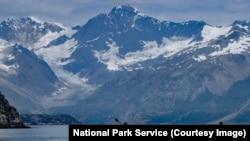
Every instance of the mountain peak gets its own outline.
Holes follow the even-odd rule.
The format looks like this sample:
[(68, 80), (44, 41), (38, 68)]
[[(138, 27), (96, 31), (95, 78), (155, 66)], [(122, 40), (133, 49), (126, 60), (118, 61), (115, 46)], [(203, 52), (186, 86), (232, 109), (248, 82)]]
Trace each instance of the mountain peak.
[(233, 25), (237, 25), (248, 26), (250, 25), (250, 20), (235, 20), (233, 24)]
[(5, 20), (0, 23), (0, 27), (5, 26), (7, 26), (13, 28), (22, 28), (26, 26), (32, 27), (34, 26), (38, 26), (42, 28), (44, 28), (46, 26), (57, 27), (63, 29), (64, 27), (63, 25), (59, 23), (49, 22), (45, 22), (36, 17), (32, 16), (28, 17), (20, 18), (13, 19), (15, 18), (9, 18)]
[(25, 17), (27, 18), (8, 19), (7, 19), (0, 23), (0, 38), (4, 39), (5, 40), (10, 41), (15, 43), (19, 43), (23, 45), (28, 46), (38, 41), (40, 37), (41, 37), (50, 32), (59, 32), (64, 29), (63, 28), (57, 24), (45, 22), (43, 22), (33, 17)]
[(25, 18), (13, 19), (9, 18), (7, 19), (2, 22), (1, 23), (2, 27), (3, 25), (8, 26), (16, 26), (21, 24), (21, 25), (29, 23), (32, 23), (33, 21), (33, 25), (35, 21), (34, 21), (30, 18)]
[(137, 13), (140, 11), (134, 7), (133, 7), (129, 5), (119, 5), (115, 7), (112, 9), (121, 10), (129, 10), (134, 12)]
[(37, 23), (39, 23), (43, 24), (44, 22), (38, 18), (34, 16), (31, 16), (26, 19), (29, 19)]
[(122, 16), (127, 16), (129, 17), (134, 16), (140, 13), (137, 9), (128, 5), (119, 5), (115, 7), (110, 11), (109, 15), (110, 15), (117, 16), (115, 15)]

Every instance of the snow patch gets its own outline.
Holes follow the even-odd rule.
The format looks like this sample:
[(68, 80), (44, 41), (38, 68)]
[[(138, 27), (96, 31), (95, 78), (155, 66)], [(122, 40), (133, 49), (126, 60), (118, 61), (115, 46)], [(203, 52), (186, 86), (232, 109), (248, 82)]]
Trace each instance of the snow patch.
[(93, 42), (99, 39), (101, 37), (97, 37), (93, 39), (87, 41), (87, 43)]
[(37, 55), (42, 56), (42, 57), (51, 67), (56, 66), (66, 65), (67, 64), (73, 61), (74, 60), (69, 60), (63, 61), (64, 59), (70, 57), (73, 52), (74, 52), (77, 47), (77, 42), (73, 39), (67, 41), (63, 44), (61, 44), (57, 46), (51, 46), (48, 48), (41, 48), (35, 52)]
[(3, 62), (13, 60), (15, 57), (11, 54), (8, 53), (8, 48), (12, 47), (14, 45), (10, 43), (9, 43), (6, 41), (2, 39), (0, 39), (0, 72), (3, 72), (3, 74), (10, 75), (15, 75), (17, 74), (17, 70), (19, 67), (19, 65), (15, 63), (15, 64), (7, 65)]
[(200, 62), (206, 60), (208, 58), (203, 54), (201, 55), (196, 56), (198, 57), (193, 56), (193, 59), (196, 61)]
[[(33, 21), (35, 21), (37, 23), (41, 24), (41, 27), (44, 26), (44, 21), (40, 20), (38, 17), (34, 16), (30, 16), (29, 18)], [(62, 23), (54, 22), (46, 22), (48, 23), (56, 25), (63, 29), (67, 29)]]
[(116, 44), (116, 43), (112, 41), (111, 43), (107, 42), (106, 43), (109, 48), (109, 50), (105, 51), (99, 51), (101, 52), (95, 51), (94, 50), (94, 55), (98, 60), (98, 61), (107, 65), (107, 69), (110, 70), (114, 71), (119, 70), (119, 62), (121, 62), (121, 58), (117, 56), (119, 53), (119, 48)]
[(35, 21), (37, 23), (43, 24), (44, 22), (38, 18), (34, 16), (30, 16), (29, 18), (33, 21)]
[(17, 70), (19, 67), (19, 65), (18, 64), (6, 65), (2, 63), (0, 63), (0, 72), (3, 72), (8, 75), (17, 75)]
[(217, 56), (229, 54), (240, 54), (246, 51), (250, 46), (250, 36), (245, 36), (241, 37), (239, 41), (235, 41), (228, 44), (229, 45), (221, 50), (216, 51), (208, 55), (211, 56)]
[(207, 25), (205, 25), (203, 29), (201, 35), (202, 33), (203, 41), (204, 42), (206, 42), (217, 38), (222, 35), (226, 35), (230, 30), (232, 28), (231, 26), (225, 27), (215, 27)]
[(86, 83), (86, 79), (82, 78), (79, 78), (78, 76), (68, 72), (61, 69), (57, 69), (57, 75), (59, 79), (60, 80), (65, 83), (65, 87), (60, 88), (49, 96), (43, 98), (43, 107), (46, 109), (54, 107), (63, 107), (73, 105), (91, 95), (96, 89), (96, 87), (91, 85), (89, 85)]
[(9, 54), (7, 57), (7, 60), (10, 61), (15, 59), (15, 56), (13, 54)]
[(118, 9), (122, 9), (122, 5), (117, 5), (119, 6), (116, 6), (117, 11)]
[(185, 49), (196, 43), (191, 43), (192, 39), (186, 39), (175, 37), (171, 38), (163, 38), (162, 43), (163, 44), (158, 45), (156, 41), (143, 41), (144, 46), (143, 50), (139, 50), (135, 52), (129, 52), (123, 56), (119, 54), (119, 48), (116, 43), (113, 40), (112, 43), (106, 43), (109, 48), (109, 50), (105, 51), (94, 51), (94, 54), (98, 61), (106, 65), (107, 65), (107, 69), (113, 71), (117, 71), (125, 68), (128, 69), (128, 67), (137, 63), (149, 60), (154, 59), (162, 55), (166, 58), (176, 54)]
[(34, 48), (35, 50), (41, 48), (41, 47), (45, 47), (51, 43), (51, 41), (55, 40), (56, 38), (60, 37), (60, 33), (59, 35), (58, 33), (49, 31), (47, 34), (40, 38), (38, 42), (34, 44)]
[(248, 31), (248, 26), (243, 26), (239, 24), (238, 24), (234, 26), (238, 26), (238, 27), (247, 31)]
[[(1, 52), (7, 48), (13, 45), (15, 45), (2, 39), (0, 39), (0, 52)], [(0, 57), (1, 57), (1, 56), (0, 55)]]
[(36, 53), (36, 50), (40, 50), (39, 49), (47, 47), (52, 41), (60, 37), (61, 36), (65, 35), (70, 38), (76, 31), (73, 30), (69, 28), (67, 28), (65, 29), (58, 33), (59, 32), (53, 32), (49, 31), (49, 32), (39, 39), (39, 41), (32, 46), (29, 47), (30, 50), (35, 50)]

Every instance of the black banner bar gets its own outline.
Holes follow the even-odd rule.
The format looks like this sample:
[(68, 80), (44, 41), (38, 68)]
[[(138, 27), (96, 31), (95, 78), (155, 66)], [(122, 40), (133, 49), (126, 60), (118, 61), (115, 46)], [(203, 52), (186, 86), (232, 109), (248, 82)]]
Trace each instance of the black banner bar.
[(170, 141), (173, 140), (193, 139), (214, 140), (238, 140), (245, 141), (243, 140), (250, 141), (250, 125), (69, 125), (69, 141), (73, 141), (85, 138), (86, 137), (163, 137), (166, 141), (166, 139)]

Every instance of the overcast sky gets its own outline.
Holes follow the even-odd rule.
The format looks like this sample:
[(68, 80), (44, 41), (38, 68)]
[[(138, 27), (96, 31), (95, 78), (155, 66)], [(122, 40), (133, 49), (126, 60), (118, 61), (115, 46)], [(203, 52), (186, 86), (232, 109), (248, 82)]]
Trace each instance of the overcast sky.
[(221, 25), (227, 25), (231, 24), (235, 20), (250, 20), (250, 0), (0, 0), (0, 19), (1, 21), (8, 18), (16, 18), (34, 16), (44, 21), (59, 22), (67, 26), (83, 25), (91, 18), (101, 13), (105, 13), (109, 12), (112, 8), (118, 5), (129, 5), (138, 9), (142, 13), (147, 15), (158, 19), (162, 21), (182, 22), (190, 20), (203, 20), (209, 24), (218, 26)]

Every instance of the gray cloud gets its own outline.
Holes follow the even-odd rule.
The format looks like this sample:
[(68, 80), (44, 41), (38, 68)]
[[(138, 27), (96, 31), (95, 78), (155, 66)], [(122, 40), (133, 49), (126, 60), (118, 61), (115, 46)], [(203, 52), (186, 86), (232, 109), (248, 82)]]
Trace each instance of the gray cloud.
[(241, 20), (250, 19), (249, 14), (250, 0), (182, 0), (141, 0), (70, 0), (25, 0), (0, 0), (0, 20), (15, 17), (15, 18), (31, 16), (36, 16), (44, 20), (60, 22), (66, 25), (71, 26), (76, 25), (80, 25), (84, 24), (87, 20), (100, 13), (105, 13), (111, 10), (113, 6), (120, 5), (130, 5), (136, 7), (140, 11), (145, 14), (156, 18), (161, 20), (179, 22), (191, 20), (203, 20), (213, 25), (227, 25), (231, 23), (235, 20)]

